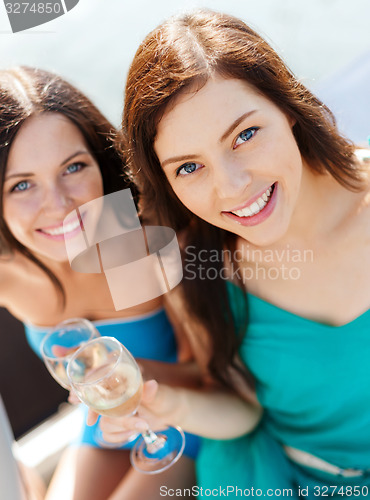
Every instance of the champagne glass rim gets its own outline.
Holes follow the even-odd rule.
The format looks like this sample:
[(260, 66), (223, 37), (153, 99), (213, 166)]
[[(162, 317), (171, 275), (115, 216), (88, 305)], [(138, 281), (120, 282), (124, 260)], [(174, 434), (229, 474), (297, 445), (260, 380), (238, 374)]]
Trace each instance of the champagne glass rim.
[(92, 341), (92, 336), (94, 332), (95, 327), (91, 321), (85, 318), (75, 317), (73, 318), (68, 318), (60, 322), (51, 329), (44, 337), (41, 342), (40, 347), (40, 351), (43, 358), (47, 360), (55, 362), (60, 361), (65, 361), (70, 359), (74, 353), (68, 354), (64, 356), (50, 356), (44, 352), (44, 348), (48, 339), (59, 330), (63, 328), (63, 326), (67, 326), (74, 322), (79, 323), (83, 323), (87, 327), (90, 332), (90, 337), (86, 342)]
[[(77, 386), (85, 386), (94, 385), (99, 383), (114, 372), (122, 357), (122, 355), (124, 352), (133, 363), (133, 366), (137, 365), (136, 361), (132, 355), (123, 345), (120, 341), (114, 337), (108, 336), (102, 336), (91, 340), (87, 342), (76, 351), (73, 354), (70, 358), (67, 365), (67, 376), (72, 387)], [(70, 368), (73, 362), (80, 354), (85, 348), (90, 346), (95, 343), (104, 341), (107, 340), (111, 341), (118, 346), (119, 350), (119, 355), (116, 360), (114, 364), (109, 371), (99, 378), (88, 382), (74, 382), (70, 374)], [(138, 373), (142, 374), (138, 368)]]

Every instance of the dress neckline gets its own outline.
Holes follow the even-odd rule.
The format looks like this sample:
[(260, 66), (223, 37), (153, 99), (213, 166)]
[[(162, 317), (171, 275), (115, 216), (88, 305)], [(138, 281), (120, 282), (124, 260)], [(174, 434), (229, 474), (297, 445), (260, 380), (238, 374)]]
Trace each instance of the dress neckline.
[(283, 314), (294, 318), (300, 321), (331, 329), (335, 330), (349, 328), (362, 321), (369, 313), (370, 316), (370, 308), (366, 310), (358, 316), (352, 320), (344, 324), (340, 325), (335, 325), (308, 318), (295, 313), (276, 305), (249, 292), (245, 292), (247, 293), (247, 297), (258, 302), (262, 303), (267, 306)]
[[(334, 325), (305, 317), (290, 311), (275, 304), (259, 297), (251, 292), (245, 291), (247, 298), (260, 303), (280, 313), (294, 318), (299, 321), (326, 328), (334, 330), (349, 328), (353, 326), (358, 323), (362, 322), (367, 315), (370, 315), (370, 308), (369, 308), (352, 320), (342, 325)], [(234, 282), (228, 281), (230, 283), (234, 286), (240, 289)]]
[[(133, 323), (148, 319), (156, 316), (164, 311), (163, 305), (151, 311), (133, 316), (120, 317), (104, 319), (89, 320), (93, 325), (97, 326), (120, 325), (126, 323)], [(36, 325), (30, 322), (23, 321), (24, 325), (36, 332), (45, 333), (43, 332), (51, 330), (57, 326), (44, 326)]]

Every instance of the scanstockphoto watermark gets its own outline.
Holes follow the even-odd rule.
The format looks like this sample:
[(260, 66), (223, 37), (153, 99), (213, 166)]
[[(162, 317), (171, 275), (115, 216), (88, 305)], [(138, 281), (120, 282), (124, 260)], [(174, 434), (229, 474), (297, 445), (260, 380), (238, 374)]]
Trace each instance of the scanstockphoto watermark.
[[(160, 497), (209, 497), (213, 498), (218, 497), (267, 497), (293, 497), (294, 495), (293, 489), (281, 489), (279, 488), (275, 489), (269, 488), (265, 490), (258, 488), (250, 487), (252, 488), (241, 488), (237, 486), (231, 485), (223, 487), (220, 486), (215, 488), (206, 488), (199, 486), (194, 486), (191, 488), (181, 488), (175, 489), (162, 485), (160, 488)], [(298, 486), (298, 492), (301, 493), (301, 490)]]
[(190, 280), (198, 279), (203, 280), (214, 280), (220, 278), (226, 280), (239, 279), (243, 281), (252, 279), (261, 280), (296, 280), (300, 279), (304, 265), (314, 262), (314, 253), (312, 249), (300, 249), (292, 248), (289, 244), (279, 249), (256, 249), (246, 245), (243, 249), (229, 250), (215, 250), (198, 249), (194, 246), (189, 246), (185, 248), (184, 269), (184, 278)]
[(21, 2), (12, 0), (4, 0), (5, 7), (11, 27), (13, 33), (23, 31), (49, 22), (63, 15), (73, 9), (79, 2), (79, 0), (37, 0), (25, 2)]

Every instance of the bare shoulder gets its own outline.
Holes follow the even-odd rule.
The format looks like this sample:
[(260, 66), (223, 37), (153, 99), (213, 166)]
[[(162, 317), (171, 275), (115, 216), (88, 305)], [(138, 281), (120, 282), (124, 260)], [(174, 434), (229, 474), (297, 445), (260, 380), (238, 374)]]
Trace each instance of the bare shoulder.
[(20, 296), (20, 291), (22, 291), (27, 283), (31, 280), (35, 274), (35, 270), (36, 266), (21, 255), (19, 254), (16, 254), (9, 256), (0, 257), (0, 306), (12, 309), (19, 302)]
[(9, 304), (9, 293), (12, 288), (16, 274), (16, 267), (13, 258), (0, 258), (0, 306), (5, 307)]

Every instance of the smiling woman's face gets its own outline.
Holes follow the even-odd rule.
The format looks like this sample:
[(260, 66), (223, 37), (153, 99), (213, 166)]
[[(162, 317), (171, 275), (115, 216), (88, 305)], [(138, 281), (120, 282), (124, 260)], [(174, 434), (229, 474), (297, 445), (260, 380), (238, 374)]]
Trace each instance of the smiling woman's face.
[(299, 201), (302, 171), (302, 158), (292, 132), (293, 122), (270, 101), (242, 80), (217, 77), (209, 80), (198, 92), (184, 92), (177, 97), (159, 122), (154, 147), (159, 160), (171, 186), (182, 203), (192, 212), (209, 223), (237, 234), (256, 245), (266, 245), (274, 242), (284, 235), (289, 226), (295, 206)]
[(10, 149), (6, 170), (3, 192), (3, 209), (4, 219), (13, 236), (23, 245), (37, 255), (57, 261), (67, 260), (64, 238), (73, 239), (81, 230), (77, 217), (63, 233), (63, 219), (73, 210), (87, 202), (103, 195), (103, 186), (101, 172), (98, 164), (90, 152), (80, 130), (69, 120), (59, 113), (46, 113), (29, 118), (21, 127)]

